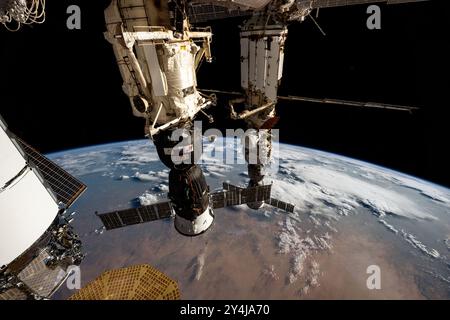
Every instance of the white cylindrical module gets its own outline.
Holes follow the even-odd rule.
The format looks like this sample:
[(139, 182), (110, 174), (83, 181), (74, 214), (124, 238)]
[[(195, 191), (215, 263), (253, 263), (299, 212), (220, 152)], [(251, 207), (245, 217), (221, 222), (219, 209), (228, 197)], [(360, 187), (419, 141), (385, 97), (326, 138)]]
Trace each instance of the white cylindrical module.
[[(210, 45), (212, 34), (210, 29), (194, 30), (190, 28), (188, 21), (177, 14), (172, 16), (167, 3), (161, 5), (158, 1), (148, 0), (135, 0), (123, 1), (113, 0), (110, 5), (105, 11), (105, 17), (107, 24), (106, 38), (113, 46), (124, 83), (124, 91), (129, 96), (134, 115), (148, 119), (146, 129), (151, 137), (163, 130), (182, 122), (192, 120), (199, 111), (211, 105), (211, 100), (201, 95), (197, 90), (196, 70), (203, 58), (210, 62)], [(178, 28), (179, 23), (182, 22), (182, 28)], [(176, 20), (171, 22), (171, 17)]]
[[(251, 95), (249, 103), (259, 105), (265, 103), (267, 99), (273, 102), (277, 102), (277, 92), (282, 73), (284, 58), (284, 45), (287, 35), (287, 28), (283, 26), (274, 25), (261, 28), (252, 26), (247, 29), (243, 29), (240, 34), (241, 38), (240, 42), (241, 48), (241, 87), (246, 91), (251, 90)], [(258, 96), (262, 93), (262, 97)]]
[(181, 97), (188, 95), (188, 93), (183, 91), (196, 85), (196, 79), (194, 63), (195, 55), (198, 50), (198, 46), (194, 43), (190, 41), (184, 41), (182, 42), (176, 42), (164, 45), (164, 53), (161, 57), (163, 64), (163, 68), (165, 71), (169, 90), (169, 94), (175, 95)]

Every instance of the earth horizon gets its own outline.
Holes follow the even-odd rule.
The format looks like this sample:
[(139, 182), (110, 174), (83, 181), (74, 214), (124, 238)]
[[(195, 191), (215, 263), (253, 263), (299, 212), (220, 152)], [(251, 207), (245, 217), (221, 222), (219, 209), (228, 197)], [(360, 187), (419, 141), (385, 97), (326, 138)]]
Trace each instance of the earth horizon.
[[(244, 206), (215, 210), (215, 222), (209, 231), (196, 238), (183, 237), (176, 232), (171, 219), (109, 231), (102, 230), (101, 222), (93, 213), (122, 209), (166, 199), (168, 190), (168, 169), (160, 162), (153, 144), (148, 139), (88, 147), (51, 154), (50, 158), (86, 184), (89, 189), (71, 209), (77, 212), (73, 226), (80, 236), (87, 256), (80, 266), (82, 285), (92, 281), (104, 271), (144, 263), (154, 266), (179, 283), (182, 299), (450, 299), (450, 190), (423, 180), (368, 163), (325, 152), (284, 144), (277, 145), (276, 166), (270, 169), (265, 179), (266, 183), (273, 183), (273, 196), (296, 206), (294, 214), (288, 214), (266, 205), (257, 211)], [(209, 153), (201, 165), (211, 190), (220, 189), (223, 181), (245, 186), (248, 180), (245, 164), (229, 165), (213, 159)], [(233, 140), (227, 139), (204, 139), (205, 149), (217, 152), (235, 152)], [(379, 288), (370, 287), (373, 266), (379, 269)], [(64, 287), (54, 295), (54, 299), (66, 299), (74, 292)]]

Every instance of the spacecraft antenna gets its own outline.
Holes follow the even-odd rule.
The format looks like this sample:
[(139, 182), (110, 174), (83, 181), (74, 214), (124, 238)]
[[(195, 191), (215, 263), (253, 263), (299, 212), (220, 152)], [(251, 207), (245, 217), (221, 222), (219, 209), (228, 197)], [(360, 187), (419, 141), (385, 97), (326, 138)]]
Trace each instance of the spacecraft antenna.
[(15, 32), (19, 30), (22, 25), (41, 24), (45, 22), (45, 0), (0, 0), (0, 23), (4, 25), (7, 30)]

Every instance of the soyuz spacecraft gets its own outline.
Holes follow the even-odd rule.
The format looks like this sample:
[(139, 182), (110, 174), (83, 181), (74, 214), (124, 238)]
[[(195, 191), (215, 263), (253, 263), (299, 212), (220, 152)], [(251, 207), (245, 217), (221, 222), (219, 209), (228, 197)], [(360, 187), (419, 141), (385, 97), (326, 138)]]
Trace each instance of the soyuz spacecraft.
[[(278, 97), (278, 87), (283, 76), (284, 45), (288, 35), (288, 24), (305, 20), (316, 9), (357, 4), (380, 3), (396, 4), (423, 0), (161, 0), (113, 0), (105, 12), (106, 29), (105, 38), (111, 44), (123, 81), (123, 91), (129, 98), (133, 114), (146, 120), (145, 132), (155, 145), (160, 159), (169, 169), (169, 201), (127, 210), (97, 214), (108, 230), (175, 216), (174, 226), (182, 235), (195, 236), (203, 233), (211, 227), (214, 219), (213, 209), (242, 204), (257, 209), (266, 203), (292, 213), (294, 206), (271, 197), (271, 185), (264, 185), (265, 169), (269, 165), (272, 150), (271, 131), (276, 122), (276, 103), (280, 99), (409, 111), (415, 108), (382, 104), (299, 97)], [(4, 121), (0, 121), (0, 299), (49, 298), (68, 275), (68, 266), (80, 263), (82, 259), (81, 244), (71, 227), (68, 209), (86, 188), (82, 183), (39, 153), (8, 130)], [(249, 178), (248, 186), (242, 188), (225, 183), (221, 192), (210, 192), (192, 145), (179, 146), (180, 140), (189, 137), (194, 141), (193, 121), (199, 113), (206, 114), (208, 108), (216, 104), (215, 90), (198, 90), (196, 73), (203, 61), (210, 62), (212, 58), (211, 45), (213, 33), (209, 27), (193, 27), (198, 23), (238, 16), (243, 17), (240, 34), (240, 46), (241, 90), (228, 103), (231, 118), (244, 120), (248, 129), (255, 129), (244, 146)], [(45, 0), (0, 0), (0, 23), (14, 31), (23, 24), (40, 23), (45, 19)], [(262, 154), (270, 155), (254, 163), (249, 160), (249, 154)], [(173, 153), (187, 160), (180, 164), (173, 161)], [(85, 296), (96, 297), (95, 290), (96, 286), (89, 288)], [(182, 136), (174, 134), (180, 130), (184, 131)], [(139, 270), (145, 274), (146, 267)]]

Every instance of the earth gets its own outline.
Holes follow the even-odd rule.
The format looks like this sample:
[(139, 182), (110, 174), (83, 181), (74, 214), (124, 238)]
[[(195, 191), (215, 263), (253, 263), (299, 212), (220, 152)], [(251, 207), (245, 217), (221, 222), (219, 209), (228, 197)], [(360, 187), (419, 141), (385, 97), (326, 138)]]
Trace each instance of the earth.
[[(253, 210), (244, 205), (215, 211), (215, 222), (208, 232), (196, 238), (184, 237), (175, 231), (173, 218), (109, 231), (104, 230), (100, 221), (94, 213), (127, 208), (166, 199), (168, 190), (168, 170), (159, 160), (154, 145), (146, 139), (90, 147), (51, 154), (50, 158), (84, 182), (89, 188), (71, 209), (76, 211), (73, 224), (82, 241), (86, 256), (80, 267), (83, 286), (107, 270), (145, 263), (154, 266), (178, 282), (183, 299), (450, 299), (450, 190), (423, 180), (368, 163), (325, 152), (284, 144), (276, 144), (277, 155), (266, 177), (266, 183), (273, 183), (273, 196), (296, 206), (294, 214), (289, 214), (266, 205), (259, 210)], [(236, 161), (242, 154), (232, 139), (205, 139), (205, 154), (201, 166), (212, 190), (219, 190), (224, 180), (244, 187), (248, 181), (245, 163), (225, 164), (217, 158), (217, 154), (233, 154)], [(63, 287), (53, 298), (65, 299), (75, 292)]]

